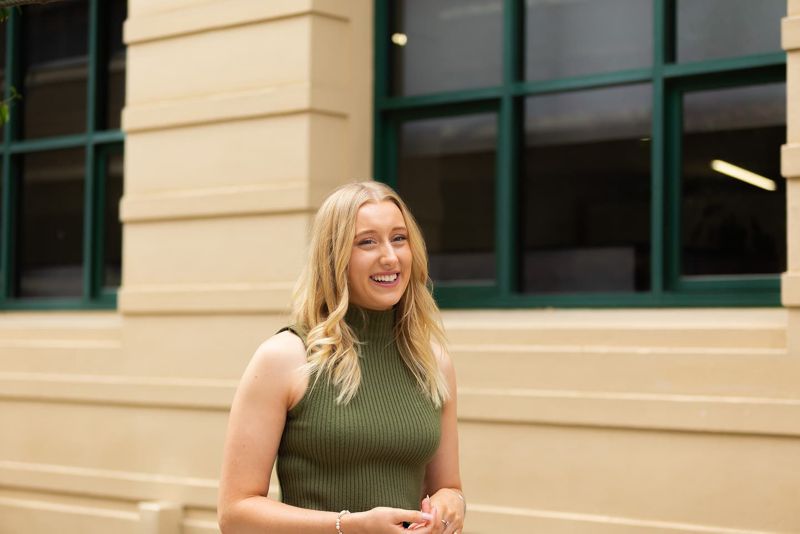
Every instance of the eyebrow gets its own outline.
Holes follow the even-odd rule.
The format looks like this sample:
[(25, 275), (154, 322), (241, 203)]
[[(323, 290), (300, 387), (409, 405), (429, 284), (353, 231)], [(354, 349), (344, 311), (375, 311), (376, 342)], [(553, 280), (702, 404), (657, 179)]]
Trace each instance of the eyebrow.
[[(363, 231), (357, 233), (355, 237), (358, 237), (364, 234), (373, 233), (378, 232), (375, 230), (371, 229), (367, 229), (365, 230), (361, 230)], [(392, 232), (400, 230), (407, 231), (407, 228), (404, 226), (399, 226), (391, 229)]]

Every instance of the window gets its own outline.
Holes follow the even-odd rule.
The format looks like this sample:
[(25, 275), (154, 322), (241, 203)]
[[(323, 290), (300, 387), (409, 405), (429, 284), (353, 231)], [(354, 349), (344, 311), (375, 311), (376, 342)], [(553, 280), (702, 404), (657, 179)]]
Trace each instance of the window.
[(780, 273), (786, 269), (786, 191), (779, 169), (780, 147), (785, 141), (785, 55), (780, 48), (780, 20), (786, 10), (785, 0), (475, 0), (398, 0), (376, 3), (375, 176), (398, 189), (418, 219), (427, 240), (436, 298), (444, 307), (585, 306), (705, 306), (780, 305)]
[(0, 309), (90, 308), (113, 307), (120, 277), (121, 233), (118, 212), (122, 180), (123, 135), (120, 129), (120, 115), (124, 100), (125, 48), (122, 42), (122, 24), (126, 16), (126, 0), (64, 0), (54, 3), (26, 6), (13, 12), (2, 26), (0, 64), (5, 98), (10, 98), (12, 86), (23, 96), (10, 104), (10, 119), (3, 127), (0, 147), (2, 162), (2, 199), (0, 215)]

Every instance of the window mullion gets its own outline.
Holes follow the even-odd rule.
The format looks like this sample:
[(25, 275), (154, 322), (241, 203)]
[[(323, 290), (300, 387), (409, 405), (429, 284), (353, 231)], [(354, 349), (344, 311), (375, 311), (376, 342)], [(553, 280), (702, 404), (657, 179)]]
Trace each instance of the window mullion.
[(89, 0), (88, 64), (87, 69), (87, 91), (86, 120), (88, 141), (85, 152), (83, 246), (83, 300), (87, 303), (98, 295), (99, 289), (98, 279), (100, 274), (96, 272), (98, 249), (96, 226), (101, 223), (102, 219), (97, 212), (97, 174), (95, 162), (95, 147), (93, 137), (96, 127), (97, 107), (98, 61), (99, 4), (99, 0)]
[(9, 101), (12, 93), (12, 87), (19, 86), (19, 47), (17, 46), (20, 21), (18, 10), (11, 10), (10, 16), (6, 21), (6, 72), (4, 93), (3, 97), (10, 106), (9, 120), (3, 125), (4, 133), (2, 171), (2, 205), (0, 221), (0, 231), (2, 235), (0, 239), (0, 269), (3, 273), (0, 277), (0, 302), (6, 304), (13, 293), (15, 270), (13, 263), (16, 238), (16, 226), (15, 222), (16, 210), (17, 184), (14, 175), (14, 167), (10, 149), (18, 120), (19, 112), (14, 103)]
[(518, 195), (519, 128), (520, 122), (519, 104), (514, 95), (513, 87), (521, 78), (522, 57), (524, 42), (523, 26), (524, 22), (524, 5), (522, 0), (504, 0), (503, 52), (503, 95), (500, 100), (500, 107), (498, 117), (498, 137), (496, 175), (496, 206), (495, 215), (496, 271), (497, 289), (500, 296), (508, 296), (518, 291), (519, 249), (517, 236), (519, 232)]
[(669, 240), (665, 234), (670, 231), (665, 223), (667, 220), (665, 211), (668, 205), (667, 183), (664, 179), (669, 178), (667, 156), (672, 148), (668, 144), (668, 113), (667, 104), (668, 90), (664, 73), (665, 65), (673, 60), (675, 35), (674, 26), (675, 0), (654, 0), (653, 19), (653, 98), (651, 146), (651, 263), (650, 267), (651, 291), (657, 301), (661, 299), (665, 289), (665, 268), (670, 256), (666, 247)]
[(391, 69), (389, 51), (389, 4), (385, 2), (375, 2), (374, 51), (374, 75), (373, 112), (373, 179), (386, 182), (388, 169), (385, 138), (390, 127), (382, 108), (384, 100), (388, 97), (388, 85)]

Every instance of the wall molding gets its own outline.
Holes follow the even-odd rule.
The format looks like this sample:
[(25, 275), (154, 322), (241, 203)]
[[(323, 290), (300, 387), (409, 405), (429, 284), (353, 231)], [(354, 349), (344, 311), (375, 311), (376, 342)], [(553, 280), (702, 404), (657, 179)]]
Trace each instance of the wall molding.
[(215, 509), (216, 505), (218, 481), (214, 479), (209, 479), (159, 474), (131, 472), (69, 466), (0, 460), (0, 485), (7, 487), (32, 491), (42, 491), (140, 502), (144, 501), (165, 500), (199, 508)]
[(124, 40), (127, 45), (138, 44), (240, 26), (258, 24), (282, 19), (306, 16), (318, 16), (349, 22), (350, 16), (346, 3), (314, 0), (271, 0), (264, 2), (248, 0), (227, 0), (221, 8), (218, 2), (207, 2), (181, 8), (136, 15), (132, 16), (125, 22), (123, 30)]
[(800, 179), (800, 144), (796, 143), (788, 143), (781, 146), (781, 173), (787, 180)]
[(8, 372), (0, 374), (0, 398), (48, 402), (68, 402), (105, 405), (138, 406), (152, 408), (183, 408), (228, 411), (238, 382), (233, 380), (144, 377)]
[(128, 315), (191, 314), (243, 314), (266, 313), (287, 313), (294, 283), (283, 282), (257, 284), (253, 283), (172, 284), (155, 286), (137, 285), (125, 285), (119, 289), (117, 297), (118, 308), (121, 313)]
[[(800, 436), (800, 398), (766, 398), (758, 397), (609, 392), (599, 391), (461, 387), (459, 391), (459, 421), (469, 423), (501, 423), (614, 428), (757, 435)], [(189, 379), (31, 373), (0, 373), (0, 398), (38, 402), (66, 402), (105, 405), (134, 406), (148, 408), (176, 408), (224, 411), (229, 409), (237, 384), (235, 380)]]
[(196, 189), (162, 191), (150, 193), (127, 194), (121, 199), (120, 212), (121, 221), (126, 224), (144, 222), (221, 217), (263, 215), (312, 211), (308, 204), (308, 185), (299, 181), (285, 184), (256, 184)]
[(800, 16), (787, 16), (782, 19), (781, 24), (781, 41), (783, 49), (788, 52), (795, 50), (800, 49)]
[(520, 508), (480, 504), (470, 504), (466, 532), (492, 533), (509, 531), (518, 532), (560, 532), (602, 534), (673, 534), (678, 533), (709, 534), (765, 534), (764, 531), (745, 530), (691, 523), (671, 522), (615, 516)]
[(123, 109), (122, 118), (123, 130), (128, 134), (146, 131), (238, 120), (250, 120), (263, 117), (291, 115), (302, 113), (314, 113), (342, 118), (350, 116), (351, 96), (345, 88), (338, 88), (306, 81), (302, 82), (253, 88), (227, 92), (128, 105)]
[(781, 279), (781, 296), (782, 304), (786, 307), (800, 307), (800, 272), (787, 272), (782, 274)]
[(459, 391), (459, 421), (466, 422), (535, 424), (669, 431), (746, 434), (753, 435), (800, 436), (800, 399), (767, 398), (583, 391), (461, 387)]

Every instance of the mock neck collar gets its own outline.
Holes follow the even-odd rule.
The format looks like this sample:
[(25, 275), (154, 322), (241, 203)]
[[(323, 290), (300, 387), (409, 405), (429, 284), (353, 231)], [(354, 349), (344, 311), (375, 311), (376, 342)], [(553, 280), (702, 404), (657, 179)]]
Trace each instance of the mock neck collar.
[(394, 339), (395, 309), (391, 308), (387, 310), (372, 310), (360, 307), (350, 303), (345, 318), (346, 323), (352, 328), (360, 342), (373, 343), (383, 345), (388, 344)]

